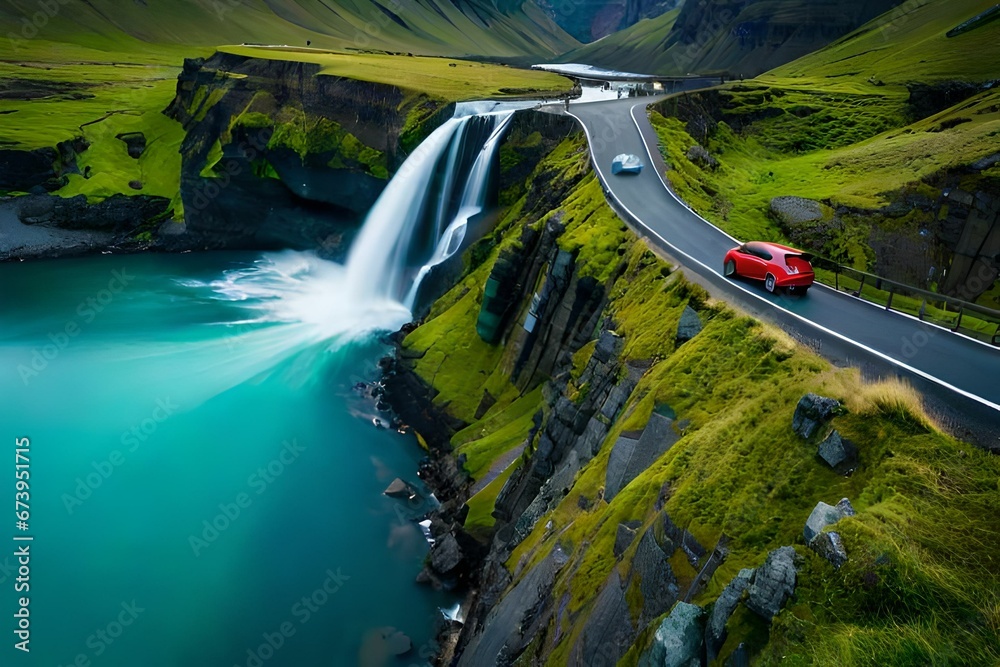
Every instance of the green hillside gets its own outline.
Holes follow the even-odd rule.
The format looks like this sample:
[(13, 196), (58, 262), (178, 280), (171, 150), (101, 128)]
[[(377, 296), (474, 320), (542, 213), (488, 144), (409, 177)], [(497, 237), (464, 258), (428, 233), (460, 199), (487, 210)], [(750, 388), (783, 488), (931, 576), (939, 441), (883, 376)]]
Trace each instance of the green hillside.
[[(952, 189), (1000, 199), (1000, 170), (988, 160), (998, 150), (1000, 131), (1000, 90), (982, 83), (998, 75), (995, 63), (1000, 62), (1000, 22), (992, 22), (949, 38), (946, 33), (992, 6), (988, 0), (912, 0), (826, 48), (745, 83), (669, 101), (651, 114), (670, 170), (667, 176), (680, 195), (703, 215), (739, 238), (779, 239), (801, 245), (849, 265), (918, 286), (954, 293), (957, 277), (940, 286), (930, 270), (957, 272), (956, 245), (963, 234), (970, 238), (962, 212), (953, 216), (944, 194)], [(789, 223), (774, 212), (773, 200), (791, 195), (817, 201), (823, 216), (807, 223)], [(994, 308), (1000, 306), (997, 288), (961, 295)], [(975, 245), (989, 256), (987, 220)], [(689, 150), (700, 143), (717, 162), (701, 160)]]
[(318, 47), (412, 51), (430, 55), (527, 56), (551, 56), (576, 46), (576, 42), (531, 3), (501, 11), (487, 0), (471, 0), (460, 7), (447, 0), (423, 0), (419, 2), (376, 2), (372, 0), (343, 0), (334, 4), (313, 0), (299, 0), (278, 3), (261, 0), (153, 0), (121, 3), (110, 0), (94, 0), (90, 2), (53, 3), (52, 17), (40, 11), (39, 3), (32, 0), (12, 0), (0, 6), (0, 26), (16, 36), (11, 42), (15, 58), (25, 43), (35, 39), (88, 46), (117, 51), (142, 51), (142, 44), (175, 44), (209, 46), (244, 43), (287, 44), (305, 46), (308, 40)]
[(668, 75), (693, 73), (739, 75), (751, 77), (810, 53), (849, 33), (896, 4), (896, 0), (813, 0), (807, 3), (796, 0), (719, 0), (709, 3), (687, 2), (677, 10), (638, 23), (631, 27), (564, 55), (563, 62), (580, 62), (609, 68)]
[(611, 67), (624, 71), (643, 73), (650, 71), (651, 59), (666, 49), (667, 38), (681, 10), (675, 9), (654, 18), (642, 20), (634, 25), (567, 53), (560, 58), (560, 62), (578, 62)]
[(1000, 24), (991, 21), (957, 36), (948, 37), (947, 33), (962, 23), (993, 7), (996, 3), (992, 0), (909, 0), (903, 4), (825, 48), (774, 70), (761, 77), (764, 82), (833, 85), (842, 86), (845, 82), (898, 84), (914, 81), (926, 82), (957, 79), (972, 81), (984, 81), (1000, 77)]

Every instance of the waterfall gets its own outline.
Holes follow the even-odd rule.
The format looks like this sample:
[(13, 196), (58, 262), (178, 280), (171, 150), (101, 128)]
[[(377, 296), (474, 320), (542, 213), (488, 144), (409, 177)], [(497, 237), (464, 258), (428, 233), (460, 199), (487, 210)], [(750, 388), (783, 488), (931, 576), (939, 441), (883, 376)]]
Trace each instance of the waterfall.
[[(420, 282), (430, 269), (453, 255), (462, 246), (469, 218), (483, 211), (492, 166), (501, 139), (514, 113), (508, 110), (453, 117), (433, 132), (406, 160), (382, 193), (369, 213), (350, 251), (346, 266), (349, 292), (357, 297), (379, 301), (395, 300), (412, 310)], [(489, 132), (468, 173), (461, 173), (463, 149), (473, 124), (477, 120), (486, 124)], [(410, 266), (411, 249), (428, 217), (435, 241), (432, 255), (421, 259), (415, 277), (408, 277), (414, 267)], [(451, 203), (460, 191), (459, 207), (445, 227)], [(436, 175), (439, 187), (434, 189)]]
[(466, 180), (458, 210), (451, 222), (438, 237), (438, 241), (433, 254), (417, 273), (403, 302), (406, 307), (412, 311), (420, 285), (423, 279), (432, 268), (450, 258), (461, 246), (466, 234), (469, 219), (482, 212), (486, 204), (487, 187), (491, 174), (491, 170), (499, 143), (513, 116), (513, 111), (493, 113), (494, 121), (490, 135), (480, 151)]
[(455, 115), (432, 132), (401, 165), (368, 213), (344, 264), (323, 260), (314, 253), (288, 251), (266, 254), (251, 266), (227, 271), (222, 278), (209, 283), (189, 282), (188, 287), (209, 287), (217, 299), (239, 302), (253, 314), (239, 325), (251, 329), (273, 324), (289, 325), (276, 328), (268, 326), (240, 337), (253, 339), (257, 348), (273, 361), (279, 349), (289, 353), (319, 344), (335, 346), (377, 331), (394, 330), (411, 320), (420, 283), (429, 272), (461, 249), (471, 220), (486, 208), (492, 169), (501, 140), (512, 119), (514, 110), (531, 104), (474, 103), (458, 105)]

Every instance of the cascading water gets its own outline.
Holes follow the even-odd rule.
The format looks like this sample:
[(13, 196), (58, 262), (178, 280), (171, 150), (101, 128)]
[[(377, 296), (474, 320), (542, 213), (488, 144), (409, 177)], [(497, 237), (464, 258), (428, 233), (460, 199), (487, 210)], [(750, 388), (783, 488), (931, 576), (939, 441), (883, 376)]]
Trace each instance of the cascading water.
[(288, 335), (288, 354), (322, 342), (337, 345), (372, 331), (396, 329), (409, 321), (420, 283), (433, 267), (445, 261), (461, 248), (471, 218), (485, 210), (492, 169), (501, 140), (515, 112), (510, 106), (486, 109), (480, 104), (459, 105), (454, 116), (432, 132), (403, 163), (369, 212), (344, 265), (321, 259), (311, 252), (269, 253), (251, 267), (230, 271), (211, 285), (218, 298), (241, 302), (257, 314), (244, 324), (280, 323), (290, 325), (283, 333), (268, 326), (269, 350), (275, 348), (275, 336)]

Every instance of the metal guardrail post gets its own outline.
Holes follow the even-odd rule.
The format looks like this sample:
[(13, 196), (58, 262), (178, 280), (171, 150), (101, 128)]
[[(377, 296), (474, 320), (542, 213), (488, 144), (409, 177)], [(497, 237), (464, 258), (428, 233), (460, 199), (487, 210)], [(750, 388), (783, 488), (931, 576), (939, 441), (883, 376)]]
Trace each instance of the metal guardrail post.
[(888, 296), (887, 303), (885, 307), (886, 311), (891, 310), (892, 301), (893, 301), (894, 292), (891, 287), (888, 291)]
[(862, 273), (862, 277), (857, 291), (857, 295), (862, 298), (863, 292), (863, 288), (865, 284), (866, 276), (867, 278), (866, 274)]
[(952, 331), (956, 331), (959, 329), (962, 319), (964, 311), (964, 305), (959, 307), (958, 315), (957, 319)]
[(995, 332), (991, 339), (991, 344), (996, 345), (998, 344), (998, 338), (1000, 338), (1000, 324), (998, 324)]

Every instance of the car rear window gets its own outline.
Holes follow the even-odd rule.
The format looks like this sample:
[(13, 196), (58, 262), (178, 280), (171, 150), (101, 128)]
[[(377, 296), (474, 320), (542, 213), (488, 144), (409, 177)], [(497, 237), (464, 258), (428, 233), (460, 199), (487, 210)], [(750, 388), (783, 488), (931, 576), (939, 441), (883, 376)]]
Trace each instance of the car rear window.
[(771, 260), (773, 257), (771, 253), (762, 245), (755, 243), (747, 243), (744, 247), (746, 251), (753, 255), (765, 260)]

